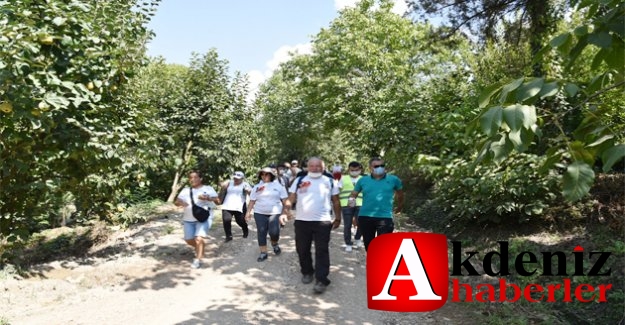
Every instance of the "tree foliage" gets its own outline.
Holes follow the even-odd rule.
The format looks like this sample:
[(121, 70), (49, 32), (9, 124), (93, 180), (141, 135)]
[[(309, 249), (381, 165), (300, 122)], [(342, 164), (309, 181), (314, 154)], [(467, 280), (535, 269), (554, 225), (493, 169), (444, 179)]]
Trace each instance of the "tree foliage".
[(316, 128), (327, 134), (339, 130), (344, 132), (347, 148), (360, 152), (363, 156), (384, 155), (389, 158), (394, 155), (415, 154), (431, 132), (433, 116), (442, 109), (431, 106), (422, 88), (439, 74), (448, 75), (459, 69), (463, 39), (452, 39), (443, 44), (433, 44), (427, 41), (433, 34), (431, 25), (415, 25), (409, 20), (391, 13), (392, 2), (380, 0), (378, 8), (375, 1), (363, 1), (356, 7), (343, 10), (337, 19), (315, 36), (312, 43), (312, 54), (298, 56), (285, 65), (283, 75), (297, 92), (297, 104)]
[(126, 181), (124, 175), (130, 164), (119, 154), (134, 144), (134, 130), (138, 116), (136, 111), (118, 101), (118, 90), (142, 63), (147, 42), (152, 34), (145, 27), (159, 0), (149, 1), (138, 4), (134, 1), (44, 1), (15, 0), (0, 2), (0, 163), (2, 167), (0, 181), (0, 233), (14, 239), (16, 234), (24, 235), (42, 225), (56, 222), (53, 217), (65, 193), (71, 193), (80, 215), (96, 214), (104, 218), (115, 205), (116, 194)]
[(216, 50), (213, 49), (202, 55), (194, 54), (188, 66), (168, 64), (159, 59), (154, 60), (132, 80), (132, 97), (154, 121), (153, 127), (143, 135), (153, 143), (152, 158), (149, 164), (144, 167), (152, 195), (172, 201), (185, 179), (185, 172), (191, 168), (199, 168), (204, 174), (204, 182), (215, 183), (227, 173), (231, 173), (235, 169), (244, 169), (249, 168), (253, 159), (250, 148), (255, 146), (254, 128), (252, 122), (255, 115), (246, 101), (248, 92), (246, 79), (239, 74), (232, 78), (228, 72), (228, 64), (226, 60), (220, 59)]
[[(480, 108), (486, 108), (479, 120), (480, 128), (490, 138), (483, 144), (479, 159), (489, 158), (499, 162), (513, 150), (526, 151), (542, 133), (540, 120), (548, 117), (562, 133), (546, 153), (547, 157), (542, 169), (565, 168), (563, 179), (563, 192), (566, 198), (573, 201), (582, 198), (589, 190), (595, 175), (593, 168), (597, 159), (601, 160), (603, 172), (609, 172), (614, 164), (625, 156), (625, 146), (621, 135), (612, 128), (607, 128), (602, 117), (614, 101), (605, 99), (616, 92), (622, 101), (625, 84), (623, 69), (625, 65), (625, 31), (623, 25), (625, 17), (625, 4), (619, 1), (583, 1), (578, 4), (580, 10), (587, 9), (587, 22), (569, 32), (562, 33), (551, 40), (537, 56), (535, 60), (541, 60), (548, 51), (555, 50), (559, 53), (565, 70), (576, 69), (580, 55), (589, 47), (599, 48), (592, 60), (591, 71), (595, 73), (587, 80), (574, 80), (548, 77), (520, 78), (491, 85), (481, 93), (479, 102)], [(562, 107), (558, 110), (540, 110), (547, 100), (560, 95), (573, 105)], [(561, 125), (564, 118), (572, 113), (579, 116), (576, 120), (573, 132), (569, 132)]]

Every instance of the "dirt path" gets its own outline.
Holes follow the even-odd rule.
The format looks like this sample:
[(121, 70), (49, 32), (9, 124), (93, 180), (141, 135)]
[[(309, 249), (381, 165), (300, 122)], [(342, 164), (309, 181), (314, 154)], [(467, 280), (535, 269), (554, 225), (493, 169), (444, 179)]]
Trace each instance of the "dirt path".
[(263, 264), (256, 261), (258, 250), (254, 226), (248, 239), (241, 238), (240, 228), (233, 222), (234, 240), (224, 244), (222, 226), (218, 223), (213, 225), (207, 247), (207, 258), (202, 269), (194, 270), (190, 268), (191, 248), (183, 244), (180, 213), (170, 213), (167, 218), (158, 219), (130, 230), (118, 233), (107, 244), (96, 247), (88, 257), (53, 262), (37, 266), (31, 270), (38, 275), (27, 279), (0, 279), (0, 323), (21, 324), (284, 324), (453, 324), (450, 311), (444, 308), (432, 313), (395, 313), (370, 310), (366, 307), (366, 277), (364, 248), (347, 254), (342, 247), (342, 228), (333, 231), (331, 245), (331, 284), (323, 295), (313, 294), (312, 284), (302, 284), (294, 244), (292, 221), (281, 231), (282, 256), (271, 255)]

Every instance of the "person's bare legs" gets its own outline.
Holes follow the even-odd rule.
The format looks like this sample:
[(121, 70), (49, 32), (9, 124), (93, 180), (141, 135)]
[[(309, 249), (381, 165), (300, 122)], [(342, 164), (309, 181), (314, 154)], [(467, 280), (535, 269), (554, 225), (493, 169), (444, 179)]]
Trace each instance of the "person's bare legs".
[(204, 254), (205, 242), (203, 237), (196, 237), (195, 240), (195, 246), (196, 254), (196, 258), (200, 260), (202, 259)]
[(196, 249), (196, 239), (191, 239), (189, 240), (185, 240), (186, 243), (194, 248), (195, 251)]
[(195, 252), (196, 258), (201, 260), (204, 254), (204, 248), (205, 244), (204, 239), (203, 237), (196, 237), (196, 238), (189, 240), (185, 240), (185, 241), (189, 246), (193, 247)]

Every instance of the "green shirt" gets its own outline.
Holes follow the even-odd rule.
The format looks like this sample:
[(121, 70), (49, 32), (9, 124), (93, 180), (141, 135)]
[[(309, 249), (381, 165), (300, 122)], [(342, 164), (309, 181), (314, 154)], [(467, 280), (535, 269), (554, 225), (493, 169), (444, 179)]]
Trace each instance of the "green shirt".
[(363, 194), (363, 203), (358, 216), (379, 217), (392, 218), (394, 194), (396, 190), (401, 190), (403, 187), (401, 180), (397, 177), (386, 173), (385, 176), (379, 179), (375, 179), (369, 175), (361, 177), (355, 186), (354, 190)]

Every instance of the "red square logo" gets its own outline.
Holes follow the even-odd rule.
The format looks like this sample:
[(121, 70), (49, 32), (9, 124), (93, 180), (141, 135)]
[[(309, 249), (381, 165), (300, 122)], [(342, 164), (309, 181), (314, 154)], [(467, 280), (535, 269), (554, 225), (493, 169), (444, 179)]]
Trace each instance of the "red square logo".
[(401, 232), (380, 235), (374, 238), (368, 247), (367, 256), (367, 290), (368, 308), (380, 310), (403, 312), (423, 312), (435, 310), (443, 306), (446, 302), (448, 296), (449, 274), (447, 243), (447, 237), (441, 234), (408, 232)]

